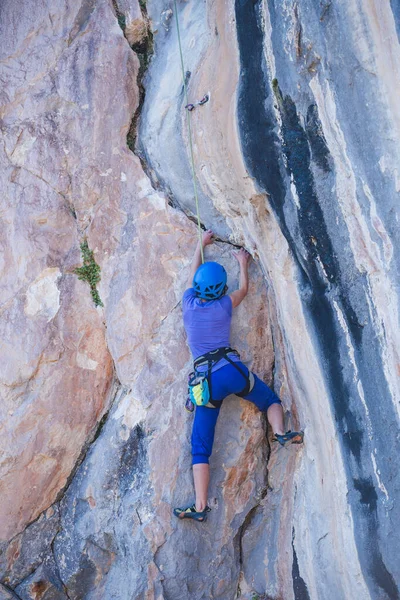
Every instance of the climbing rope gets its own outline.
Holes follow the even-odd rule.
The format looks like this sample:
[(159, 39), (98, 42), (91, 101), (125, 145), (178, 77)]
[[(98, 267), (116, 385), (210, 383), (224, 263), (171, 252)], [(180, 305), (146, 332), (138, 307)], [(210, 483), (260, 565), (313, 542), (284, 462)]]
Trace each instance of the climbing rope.
[[(191, 162), (192, 176), (196, 209), (199, 241), (202, 263), (204, 263), (204, 256), (202, 242), (202, 234), (199, 210), (199, 205), (197, 187), (195, 169), (193, 149), (191, 124), (190, 115), (189, 113), (194, 109), (194, 105), (188, 103), (188, 97), (182, 49), (178, 15), (176, 0), (174, 0), (174, 5), (178, 38), (182, 74), (182, 78), (184, 89), (186, 108), (187, 124), (189, 141)], [(205, 96), (198, 104), (203, 104), (207, 101)]]

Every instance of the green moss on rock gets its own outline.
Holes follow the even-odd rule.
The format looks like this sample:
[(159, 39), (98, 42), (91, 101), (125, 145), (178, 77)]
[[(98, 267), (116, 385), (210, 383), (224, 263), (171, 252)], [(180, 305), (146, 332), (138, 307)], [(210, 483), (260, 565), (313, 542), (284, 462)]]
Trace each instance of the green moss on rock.
[(100, 266), (95, 261), (93, 253), (90, 249), (86, 238), (80, 245), (83, 261), (83, 266), (76, 268), (74, 272), (80, 280), (85, 281), (89, 284), (93, 301), (96, 306), (104, 306), (97, 290), (97, 285), (101, 279), (100, 272)]

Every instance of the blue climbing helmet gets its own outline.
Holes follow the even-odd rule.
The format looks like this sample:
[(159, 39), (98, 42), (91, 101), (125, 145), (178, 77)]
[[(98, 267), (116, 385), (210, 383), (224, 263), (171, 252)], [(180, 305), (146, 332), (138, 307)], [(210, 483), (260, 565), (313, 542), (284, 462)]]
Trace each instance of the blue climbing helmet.
[(203, 264), (198, 268), (194, 276), (193, 285), (197, 297), (207, 300), (212, 300), (220, 298), (225, 291), (227, 280), (227, 273), (223, 266), (216, 262), (209, 261)]

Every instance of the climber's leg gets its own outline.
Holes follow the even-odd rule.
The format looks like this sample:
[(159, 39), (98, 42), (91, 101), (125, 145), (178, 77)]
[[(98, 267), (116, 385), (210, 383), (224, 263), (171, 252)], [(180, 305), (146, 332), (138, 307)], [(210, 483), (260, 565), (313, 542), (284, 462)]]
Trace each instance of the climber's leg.
[(243, 398), (249, 401), (256, 405), (261, 412), (267, 412), (268, 419), (275, 433), (283, 433), (283, 412), (280, 399), (258, 376), (253, 373), (254, 379), (254, 385), (250, 392)]
[(211, 455), (214, 438), (215, 428), (220, 410), (221, 401), (217, 408), (208, 408), (204, 406), (197, 406), (193, 425), (191, 442), (192, 444), (192, 456), (194, 483), (196, 499), (195, 504), (182, 508), (174, 508), (174, 515), (182, 519), (187, 518), (194, 519), (201, 522), (206, 520), (207, 513), (210, 509), (207, 505), (209, 478), (209, 466), (208, 462)]
[(227, 365), (212, 373), (211, 378), (211, 385), (212, 399), (220, 404), (215, 408), (209, 408), (202, 406), (196, 407), (194, 422), (192, 432), (192, 455), (193, 471), (196, 499), (195, 505), (197, 511), (203, 511), (207, 506), (207, 500), (209, 480), (209, 459), (211, 455), (214, 440), (215, 428), (223, 399), (230, 394), (243, 385), (243, 378), (235, 368), (230, 365)]
[(285, 430), (284, 429), (284, 418), (283, 411), (281, 403), (274, 402), (267, 410), (267, 417), (272, 429), (274, 434), (284, 434)]
[(216, 423), (221, 408), (208, 408), (200, 405), (196, 409), (192, 433), (192, 458), (194, 482), (196, 499), (195, 503), (197, 511), (203, 511), (207, 505), (207, 501), (209, 478), (209, 461), (212, 451)]
[(220, 407), (216, 408), (209, 408), (202, 406), (197, 406), (195, 412), (194, 420), (191, 439), (192, 451), (192, 464), (208, 464), (212, 451), (214, 439), (215, 428), (218, 417), (220, 411)]
[(277, 441), (282, 445), (289, 441), (292, 443), (303, 443), (303, 432), (293, 432), (289, 431), (285, 433), (284, 424), (284, 417), (281, 402), (278, 396), (261, 380), (254, 374), (255, 383), (253, 388), (249, 394), (243, 398), (253, 403), (262, 411), (267, 412), (267, 417), (273, 431), (274, 435), (273, 441)]
[(200, 512), (205, 510), (207, 504), (207, 500), (209, 480), (209, 464), (203, 463), (193, 464), (193, 471), (195, 491), (196, 499), (195, 504), (196, 510)]
[(211, 394), (213, 401), (218, 403), (217, 408), (208, 408), (205, 406), (197, 406), (194, 418), (192, 433), (192, 447), (193, 465), (202, 464), (207, 464), (211, 455), (214, 439), (215, 428), (223, 399), (243, 388), (245, 381), (243, 377), (236, 368), (231, 365), (227, 365), (211, 373)]

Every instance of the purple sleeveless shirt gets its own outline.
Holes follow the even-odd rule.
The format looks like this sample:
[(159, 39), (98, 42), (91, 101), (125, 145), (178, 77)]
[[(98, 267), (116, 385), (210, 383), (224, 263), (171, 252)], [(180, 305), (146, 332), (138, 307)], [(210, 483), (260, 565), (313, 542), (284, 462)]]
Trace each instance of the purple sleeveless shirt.
[[(230, 330), (232, 315), (232, 302), (230, 296), (222, 296), (220, 299), (203, 302), (196, 296), (193, 288), (189, 288), (184, 292), (182, 304), (184, 325), (186, 332), (189, 346), (194, 359), (208, 352), (221, 347), (225, 347), (230, 345)], [(214, 371), (229, 363), (225, 359), (221, 359), (213, 369)], [(235, 362), (240, 360), (238, 357), (230, 356), (231, 360)]]

